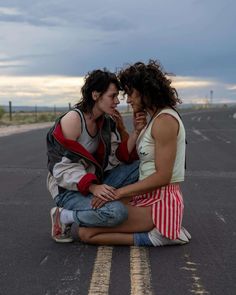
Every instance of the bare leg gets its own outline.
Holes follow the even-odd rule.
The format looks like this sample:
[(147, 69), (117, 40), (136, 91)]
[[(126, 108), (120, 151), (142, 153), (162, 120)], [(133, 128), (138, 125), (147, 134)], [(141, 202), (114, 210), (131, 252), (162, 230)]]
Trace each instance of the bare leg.
[(123, 223), (119, 226), (111, 228), (87, 228), (83, 227), (79, 228), (79, 235), (82, 241), (92, 244), (107, 245), (133, 245), (134, 241), (133, 240), (133, 232), (141, 232), (150, 231), (154, 226), (152, 219), (151, 212), (151, 207), (138, 207), (127, 205), (128, 211), (128, 220)]

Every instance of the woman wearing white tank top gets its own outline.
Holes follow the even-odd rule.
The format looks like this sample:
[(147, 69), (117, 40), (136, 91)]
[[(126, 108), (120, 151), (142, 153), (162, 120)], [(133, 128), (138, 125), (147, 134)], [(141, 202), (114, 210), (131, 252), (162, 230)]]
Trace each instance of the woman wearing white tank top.
[[(119, 76), (122, 88), (127, 95), (127, 101), (133, 108), (134, 113), (144, 109), (150, 116), (150, 121), (140, 134), (136, 144), (138, 154), (140, 158), (139, 181), (133, 184), (115, 190), (116, 198), (123, 201), (126, 205), (128, 209), (128, 220), (118, 227), (108, 229), (86, 228), (80, 228), (79, 233), (81, 239), (89, 243), (96, 244), (112, 244), (125, 245), (148, 246), (180, 245), (188, 243), (191, 238), (191, 236), (186, 229), (182, 227), (183, 209), (184, 207), (180, 184), (184, 180), (185, 158), (185, 130), (181, 119), (176, 109), (177, 104), (181, 102), (175, 89), (171, 85), (171, 81), (167, 76), (158, 62), (151, 60), (146, 64), (138, 62), (121, 71)], [(95, 202), (94, 207), (100, 207)]]

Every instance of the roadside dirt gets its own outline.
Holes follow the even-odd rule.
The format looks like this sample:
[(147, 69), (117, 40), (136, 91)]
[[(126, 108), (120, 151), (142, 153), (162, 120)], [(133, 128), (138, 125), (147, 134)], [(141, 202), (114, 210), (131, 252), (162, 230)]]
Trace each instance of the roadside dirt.
[(49, 127), (51, 127), (53, 123), (51, 122), (46, 122), (44, 123), (26, 124), (22, 125), (6, 126), (0, 126), (0, 137), (6, 136), (19, 133), (27, 132), (33, 130), (41, 129)]

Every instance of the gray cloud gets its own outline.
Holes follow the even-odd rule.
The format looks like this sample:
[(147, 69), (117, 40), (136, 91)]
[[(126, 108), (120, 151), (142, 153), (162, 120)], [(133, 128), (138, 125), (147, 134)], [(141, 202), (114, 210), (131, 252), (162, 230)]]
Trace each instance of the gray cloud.
[(14, 68), (12, 69), (17, 68), (24, 68), (27, 66), (23, 65), (0, 65), (0, 68), (3, 69), (11, 69)]
[[(58, 0), (42, 0), (38, 1), (26, 0), (2, 0), (0, 6), (0, 40), (0, 62), (26, 61), (25, 66), (16, 66), (14, 74), (19, 75), (83, 75), (91, 69), (104, 66), (113, 71), (124, 64), (139, 60), (146, 61), (150, 58), (159, 59), (167, 71), (173, 72), (178, 75), (205, 77), (213, 78), (220, 81), (235, 84), (236, 70), (236, 48), (235, 27), (236, 23), (234, 14), (236, 7), (236, 3), (232, 0), (187, 0), (177, 1), (173, 0), (159, 1), (154, 0), (140, 1), (131, 0), (127, 1), (122, 0), (118, 1), (102, 0), (98, 1)], [(14, 65), (2, 64), (1, 69), (4, 74), (12, 74)]]
[(3, 62), (16, 61), (20, 61), (28, 59), (41, 58), (41, 57), (50, 56), (49, 54), (26, 54), (24, 55), (17, 55), (9, 57), (0, 58), (0, 61)]
[(88, 27), (97, 28), (95, 29), (100, 29), (103, 31), (126, 31), (126, 32), (132, 29), (134, 29), (134, 25), (131, 23), (126, 19), (120, 15), (118, 15), (113, 13), (110, 15), (99, 15), (99, 16), (95, 18), (91, 17), (86, 19), (85, 22), (87, 23)]

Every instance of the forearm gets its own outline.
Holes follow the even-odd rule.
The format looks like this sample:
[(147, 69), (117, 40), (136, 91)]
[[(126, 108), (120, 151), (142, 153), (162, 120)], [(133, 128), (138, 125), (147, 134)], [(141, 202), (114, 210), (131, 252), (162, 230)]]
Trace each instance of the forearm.
[(121, 188), (117, 189), (117, 194), (118, 194), (120, 198), (130, 197), (141, 194), (145, 193), (150, 192), (158, 188), (166, 185), (170, 183), (170, 181), (171, 177), (167, 175), (161, 175), (158, 173), (154, 173), (146, 178), (133, 184), (125, 186)]
[(129, 138), (127, 144), (128, 151), (130, 154), (133, 150), (136, 144), (136, 142), (141, 131), (146, 125), (147, 123), (146, 117), (146, 113), (142, 111), (141, 111), (133, 114), (134, 118), (133, 116), (134, 129), (133, 131), (129, 136)]

